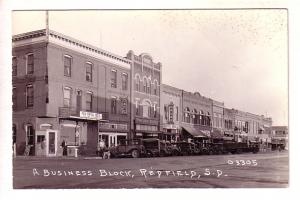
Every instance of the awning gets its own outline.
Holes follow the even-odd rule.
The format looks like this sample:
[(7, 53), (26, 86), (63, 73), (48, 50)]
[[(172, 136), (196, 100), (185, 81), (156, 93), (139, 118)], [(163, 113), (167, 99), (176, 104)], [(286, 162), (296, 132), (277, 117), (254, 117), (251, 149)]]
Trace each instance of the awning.
[(194, 128), (190, 127), (183, 126), (182, 128), (190, 134), (195, 137), (208, 137), (205, 133), (201, 131)]
[(223, 140), (230, 141), (232, 141), (234, 138), (233, 137), (223, 136)]
[(222, 139), (223, 137), (223, 135), (220, 130), (216, 129), (214, 129), (212, 133), (211, 131), (210, 137), (211, 135), (211, 138), (218, 139)]
[(234, 133), (230, 131), (225, 131), (224, 134), (225, 135), (233, 137), (234, 135)]
[(263, 131), (265, 130), (264, 127), (263, 128), (262, 126), (258, 128)]

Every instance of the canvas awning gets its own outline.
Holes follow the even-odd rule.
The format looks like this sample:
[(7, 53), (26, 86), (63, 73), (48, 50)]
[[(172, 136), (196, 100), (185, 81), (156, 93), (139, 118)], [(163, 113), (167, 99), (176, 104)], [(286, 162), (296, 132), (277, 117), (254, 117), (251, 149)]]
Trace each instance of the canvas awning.
[(223, 135), (220, 130), (216, 129), (214, 129), (212, 133), (211, 131), (210, 137), (211, 135), (211, 138), (218, 139), (222, 139), (223, 137)]
[(188, 127), (184, 126), (182, 128), (187, 132), (194, 137), (207, 137), (207, 135), (203, 132), (200, 130), (198, 130), (192, 127)]

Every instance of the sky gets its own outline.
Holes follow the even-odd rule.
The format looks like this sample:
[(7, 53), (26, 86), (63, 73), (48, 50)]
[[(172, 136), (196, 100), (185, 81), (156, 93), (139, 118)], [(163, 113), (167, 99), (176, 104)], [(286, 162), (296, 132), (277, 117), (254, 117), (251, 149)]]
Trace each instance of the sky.
[[(273, 118), (273, 125), (288, 125), (288, 56), (287, 9), (245, 9), (243, 10), (123, 10), (58, 11), (49, 11), (49, 25), (51, 29), (125, 57), (129, 50), (133, 50), (136, 54), (147, 53), (153, 56), (154, 62), (162, 62), (162, 83), (192, 92), (198, 91), (202, 95), (224, 102), (226, 108), (233, 108)], [(12, 33), (16, 34), (45, 28), (45, 11), (13, 11), (12, 16)]]

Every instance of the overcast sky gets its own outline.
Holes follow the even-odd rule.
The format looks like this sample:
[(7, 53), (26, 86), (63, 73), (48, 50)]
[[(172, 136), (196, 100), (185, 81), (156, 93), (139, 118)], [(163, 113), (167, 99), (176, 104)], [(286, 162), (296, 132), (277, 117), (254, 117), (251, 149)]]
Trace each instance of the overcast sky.
[[(273, 118), (273, 125), (288, 125), (288, 81), (287, 10), (272, 10), (191, 10), (127, 11), (49, 11), (50, 29), (54, 30), (120, 55), (125, 56), (128, 51), (132, 50), (137, 54), (144, 52), (151, 54), (155, 62), (161, 62), (163, 67), (162, 79), (164, 84), (168, 84), (192, 92), (198, 91), (203, 95), (224, 102), (226, 107), (234, 108), (261, 115), (266, 115)], [(39, 11), (15, 11), (12, 15), (12, 29), (13, 34), (45, 28), (45, 12)]]

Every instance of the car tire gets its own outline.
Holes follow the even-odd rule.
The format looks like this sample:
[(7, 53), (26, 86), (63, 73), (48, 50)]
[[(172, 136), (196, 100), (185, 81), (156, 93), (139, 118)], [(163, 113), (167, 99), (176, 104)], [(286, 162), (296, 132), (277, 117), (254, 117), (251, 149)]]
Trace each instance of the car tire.
[(139, 153), (138, 150), (135, 149), (131, 151), (131, 154), (132, 158), (138, 158), (139, 157)]

